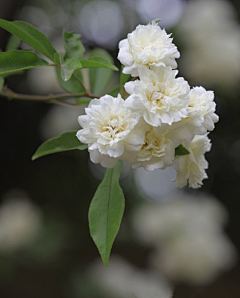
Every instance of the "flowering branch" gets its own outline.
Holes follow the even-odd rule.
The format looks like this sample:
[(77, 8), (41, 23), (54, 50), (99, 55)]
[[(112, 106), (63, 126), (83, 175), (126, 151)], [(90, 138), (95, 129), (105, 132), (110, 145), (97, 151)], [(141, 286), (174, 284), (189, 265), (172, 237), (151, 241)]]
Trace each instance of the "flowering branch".
[(36, 95), (22, 94), (15, 93), (15, 92), (6, 87), (4, 87), (0, 93), (0, 96), (8, 98), (10, 100), (14, 99), (18, 100), (31, 101), (35, 101), (49, 103), (63, 104), (64, 105), (76, 106), (79, 104), (75, 103), (71, 103), (62, 101), (63, 99), (76, 98), (83, 97), (94, 98), (98, 98), (100, 97), (96, 95), (86, 91), (81, 93), (68, 93), (56, 94), (52, 94), (45, 96)]

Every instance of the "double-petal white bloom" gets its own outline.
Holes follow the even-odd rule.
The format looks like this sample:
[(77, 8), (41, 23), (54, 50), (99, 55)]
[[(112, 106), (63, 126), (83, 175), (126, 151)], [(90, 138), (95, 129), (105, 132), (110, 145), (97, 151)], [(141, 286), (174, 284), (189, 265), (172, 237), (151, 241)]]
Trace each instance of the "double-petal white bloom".
[(139, 74), (140, 80), (129, 82), (125, 84), (125, 89), (130, 95), (125, 102), (125, 105), (132, 110), (143, 115), (144, 120), (150, 125), (156, 127), (160, 127), (164, 124), (172, 125), (173, 122), (177, 122), (187, 117), (187, 108), (189, 103), (189, 99), (188, 95), (190, 90), (188, 83), (182, 78), (175, 78), (178, 72), (170, 67), (163, 67), (161, 66), (152, 70), (144, 68), (139, 69)]
[(167, 138), (167, 132), (160, 134), (156, 133), (156, 132), (151, 126), (147, 132), (146, 131), (144, 144), (139, 152), (136, 156), (137, 163), (133, 164), (133, 168), (143, 167), (146, 171), (152, 171), (156, 169), (163, 169), (168, 166), (172, 165), (174, 158), (175, 152), (175, 148), (173, 145), (171, 140)]
[(157, 67), (162, 66), (166, 67), (169, 66), (172, 68), (176, 68), (177, 66), (175, 59), (180, 57), (180, 54), (176, 46), (172, 42), (172, 38), (168, 35), (164, 29), (161, 29), (157, 23), (153, 22), (152, 24), (145, 25), (139, 25), (132, 33), (128, 34), (127, 39), (120, 41), (119, 46), (119, 51), (118, 58), (123, 65), (125, 65), (123, 72), (126, 74), (130, 74), (133, 76), (139, 76), (139, 67), (144, 66), (150, 67), (154, 66)]
[(140, 150), (144, 142), (145, 134), (145, 125), (141, 126), (141, 118), (139, 114), (133, 112), (124, 106), (124, 101), (120, 95), (116, 98), (109, 95), (105, 95), (99, 99), (95, 99), (90, 102), (89, 106), (85, 109), (86, 115), (79, 116), (78, 120), (83, 129), (82, 129), (77, 132), (77, 136), (82, 143), (88, 144), (88, 149), (90, 153), (90, 159), (95, 163), (100, 163), (102, 166), (110, 168), (114, 167), (119, 159), (124, 159), (124, 155), (133, 155)]
[(170, 134), (171, 138), (177, 138), (181, 140), (187, 139), (191, 140), (195, 135), (202, 135), (214, 129), (214, 123), (218, 122), (219, 118), (215, 113), (216, 107), (214, 100), (214, 95), (213, 91), (206, 91), (206, 89), (202, 87), (194, 87), (189, 93), (189, 104), (187, 110), (187, 117), (181, 121), (174, 124), (171, 129), (172, 131)]
[(181, 188), (189, 183), (189, 187), (195, 188), (199, 188), (202, 184), (202, 180), (208, 178), (208, 177), (205, 171), (208, 167), (208, 163), (203, 155), (211, 149), (211, 144), (206, 133), (206, 135), (200, 136), (196, 135), (191, 142), (185, 141), (181, 144), (189, 151), (189, 154), (181, 156), (176, 156), (174, 161), (175, 169), (177, 173), (175, 180), (177, 182), (177, 186)]

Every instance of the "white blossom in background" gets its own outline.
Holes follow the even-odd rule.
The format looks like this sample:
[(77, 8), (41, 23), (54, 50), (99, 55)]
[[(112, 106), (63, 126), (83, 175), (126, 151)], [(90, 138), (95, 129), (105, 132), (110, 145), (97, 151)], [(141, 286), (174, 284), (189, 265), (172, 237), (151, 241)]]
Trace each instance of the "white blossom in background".
[(239, 84), (240, 70), (240, 27), (234, 7), (229, 1), (223, 0), (194, 0), (187, 3), (184, 14), (178, 25), (178, 30), (181, 35), (181, 39), (184, 44), (184, 49), (181, 55), (180, 68), (186, 77), (198, 83), (206, 85), (208, 87), (217, 86), (224, 91), (228, 88), (238, 88)]
[(73, 107), (57, 105), (54, 105), (48, 112), (46, 116), (43, 119), (40, 126), (40, 131), (43, 138), (47, 140), (47, 139), (52, 138), (58, 136), (64, 132), (78, 129), (79, 125), (77, 119), (79, 115), (84, 113), (84, 105), (82, 105), (78, 107)]
[(175, 282), (185, 282), (200, 285), (211, 283), (222, 272), (227, 270), (233, 266), (236, 260), (236, 251), (234, 247), (222, 230), (227, 221), (227, 213), (223, 206), (215, 199), (207, 195), (190, 196), (179, 191), (178, 194), (174, 193), (172, 197), (167, 195), (164, 203), (144, 204), (138, 208), (133, 217), (133, 225), (136, 237), (143, 243), (154, 248), (155, 252), (150, 255), (150, 265), (157, 269), (164, 275), (171, 280)]
[(159, 134), (155, 132), (154, 128), (150, 128), (146, 133), (144, 143), (142, 147), (136, 156), (136, 163), (133, 164), (133, 168), (143, 167), (146, 171), (152, 171), (158, 169), (164, 169), (167, 167), (172, 165), (174, 158), (175, 152), (175, 148), (173, 145), (171, 140), (167, 138), (167, 133)]
[(83, 129), (78, 131), (77, 136), (81, 142), (88, 144), (88, 148), (92, 162), (101, 164), (102, 166), (112, 168), (117, 164), (118, 159), (123, 159), (130, 154), (134, 156), (135, 153), (140, 150), (144, 142), (146, 124), (140, 125), (142, 124), (140, 115), (131, 111), (124, 106), (124, 101), (120, 95), (116, 98), (109, 95), (105, 95), (99, 99), (95, 99), (90, 102), (89, 106), (85, 109), (86, 115), (79, 116), (79, 123)]
[(166, 67), (169, 66), (174, 69), (177, 65), (175, 59), (180, 57), (180, 53), (178, 52), (177, 47), (173, 44), (172, 39), (170, 34), (168, 35), (165, 30), (159, 27), (158, 23), (154, 22), (151, 24), (145, 25), (141, 25), (137, 26), (133, 32), (128, 34), (127, 39), (120, 41), (119, 46), (119, 51), (118, 58), (123, 65), (125, 66), (123, 72), (126, 74), (130, 74), (133, 76), (139, 76), (139, 67), (145, 66), (146, 67), (150, 67), (154, 66), (157, 67), (162, 66)]
[(95, 281), (103, 291), (111, 297), (124, 298), (131, 298), (135, 297), (142, 298), (172, 298), (172, 290), (170, 286), (157, 274), (152, 271), (146, 271), (136, 268), (123, 259), (115, 256), (111, 256), (111, 261), (108, 267), (104, 266), (100, 261), (93, 263), (89, 270), (88, 274), (92, 281)]
[(38, 234), (42, 226), (42, 215), (40, 209), (36, 206), (30, 201), (26, 198), (22, 199), (22, 198), (15, 197), (5, 200), (0, 206), (0, 251), (14, 251), (18, 249), (23, 247), (32, 241)]
[(217, 200), (210, 196), (204, 195), (198, 195), (194, 198), (191, 196), (178, 190), (168, 195), (164, 195), (164, 203), (151, 203), (145, 204), (138, 208), (133, 217), (134, 230), (138, 239), (145, 244), (156, 245), (160, 245), (164, 241), (170, 240), (178, 234), (192, 234), (197, 233), (201, 234), (205, 231), (216, 233), (220, 232), (225, 224), (226, 224), (228, 215), (225, 209)]
[(206, 135), (200, 136), (196, 135), (191, 142), (183, 142), (183, 146), (189, 151), (189, 154), (181, 156), (176, 156), (174, 162), (175, 169), (177, 174), (175, 179), (177, 186), (181, 188), (189, 184), (189, 187), (195, 188), (199, 188), (202, 184), (202, 180), (208, 178), (208, 177), (205, 171), (208, 167), (208, 163), (203, 155), (207, 152), (210, 151), (211, 147), (210, 141)]
[(161, 273), (170, 279), (179, 282), (185, 282), (196, 285), (203, 285), (208, 284), (214, 281), (221, 271), (229, 270), (235, 264), (235, 249), (227, 237), (223, 233), (215, 234), (205, 233), (203, 232), (199, 235), (185, 235), (164, 246), (152, 256), (153, 266), (161, 271)]
[(125, 84), (125, 89), (130, 95), (125, 102), (126, 106), (136, 112), (142, 114), (145, 121), (149, 124), (155, 127), (159, 127), (163, 124), (172, 125), (173, 122), (177, 122), (187, 117), (187, 109), (189, 101), (188, 95), (190, 90), (188, 83), (182, 78), (175, 78), (178, 72), (168, 67), (164, 67), (160, 66), (152, 71), (142, 67), (139, 71), (139, 76), (140, 80), (129, 82)]

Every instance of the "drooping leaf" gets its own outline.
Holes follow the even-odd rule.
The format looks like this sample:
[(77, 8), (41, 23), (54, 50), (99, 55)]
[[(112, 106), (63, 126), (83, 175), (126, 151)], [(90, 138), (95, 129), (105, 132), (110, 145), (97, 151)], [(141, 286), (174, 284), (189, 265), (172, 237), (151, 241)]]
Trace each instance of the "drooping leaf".
[(31, 25), (25, 22), (21, 21), (16, 21), (12, 22), (4, 20), (5, 19), (0, 19), (0, 26), (12, 34), (16, 36), (29, 45), (47, 57), (51, 60), (54, 61), (54, 55), (56, 51), (50, 42), (47, 37), (34, 27)]
[(89, 221), (90, 233), (92, 238), (98, 249), (102, 259), (103, 263), (107, 266), (109, 261), (109, 258), (112, 246), (116, 236), (119, 230), (122, 218), (124, 211), (125, 202), (123, 192), (119, 184), (119, 179), (121, 172), (122, 167), (122, 163), (120, 160), (117, 165), (112, 169), (107, 169), (103, 180), (99, 186), (94, 196), (90, 206), (89, 213)]
[(0, 92), (2, 90), (4, 83), (4, 78), (2, 77), (0, 77)]
[(131, 75), (129, 74), (125, 74), (122, 72), (124, 67), (124, 65), (121, 66), (121, 70), (120, 83), (122, 87), (129, 79)]
[(49, 65), (46, 61), (42, 59), (36, 54), (30, 51), (20, 51), (16, 50), (14, 51), (4, 52), (0, 53), (0, 76), (3, 76), (9, 74), (15, 73), (15, 72), (38, 67), (45, 66)]
[(107, 60), (100, 57), (91, 57), (91, 58), (87, 60), (85, 59), (80, 59), (81, 65), (82, 63), (82, 68), (105, 68), (110, 69), (116, 71), (118, 71), (118, 68), (114, 65), (112, 64)]
[(77, 70), (74, 72), (74, 76), (71, 77), (68, 81), (64, 81), (62, 78), (60, 69), (59, 68), (55, 68), (58, 81), (61, 87), (68, 92), (73, 93), (79, 93), (84, 92), (84, 88), (83, 87), (80, 83), (79, 81), (83, 82), (83, 77), (81, 71), (82, 70)]
[(64, 58), (64, 59), (71, 58), (75, 58), (79, 60), (79, 59), (83, 58), (85, 51), (85, 49), (81, 41), (81, 35), (79, 34), (75, 34), (74, 32), (70, 32), (64, 31), (63, 33), (64, 47), (66, 52)]
[[(90, 68), (89, 71), (90, 89), (92, 93), (100, 95), (103, 95), (104, 91), (110, 80), (113, 72), (112, 70), (103, 68)], [(110, 63), (113, 64), (113, 59), (111, 55), (105, 50), (96, 48), (90, 52), (89, 59), (93, 59), (91, 57), (98, 56), (106, 60)]]
[(87, 144), (82, 144), (76, 136), (77, 131), (70, 131), (62, 134), (58, 137), (53, 138), (48, 140), (41, 145), (37, 150), (32, 157), (32, 161), (43, 156), (55, 153), (66, 151), (74, 150), (78, 149), (79, 150), (83, 150), (87, 148)]
[(11, 35), (8, 42), (6, 47), (6, 51), (8, 51), (17, 50), (20, 44), (20, 39), (16, 36), (15, 35)]
[(176, 149), (175, 147), (175, 155), (178, 156), (176, 155), (180, 156), (187, 155), (190, 153), (183, 145), (179, 145)]
[(75, 70), (82, 68), (82, 66), (80, 62), (75, 58), (68, 58), (65, 60), (64, 61), (63, 55), (61, 55), (57, 53), (54, 58), (55, 62), (56, 62), (59, 64), (60, 61), (61, 71), (61, 75), (64, 82), (68, 81), (71, 77)]

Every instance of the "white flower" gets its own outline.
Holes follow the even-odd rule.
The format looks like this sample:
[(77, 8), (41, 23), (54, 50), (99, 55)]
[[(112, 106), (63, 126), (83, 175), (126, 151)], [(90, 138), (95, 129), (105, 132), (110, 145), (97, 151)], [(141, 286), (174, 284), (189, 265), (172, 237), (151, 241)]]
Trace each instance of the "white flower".
[(210, 141), (206, 135), (200, 136), (196, 135), (191, 142), (186, 141), (182, 143), (185, 148), (189, 151), (189, 155), (176, 156), (174, 161), (175, 169), (177, 173), (175, 180), (173, 180), (177, 182), (177, 186), (181, 188), (189, 183), (189, 187), (195, 188), (199, 188), (202, 184), (202, 180), (208, 178), (208, 177), (205, 171), (208, 167), (208, 163), (204, 156), (205, 152), (210, 151), (211, 147)]
[(119, 159), (124, 159), (124, 155), (134, 154), (141, 149), (144, 142), (145, 131), (144, 126), (140, 126), (140, 115), (124, 107), (124, 101), (120, 95), (116, 98), (109, 95), (105, 95), (99, 99), (95, 99), (90, 102), (89, 106), (85, 109), (86, 115), (79, 116), (78, 120), (83, 129), (77, 132), (77, 136), (82, 143), (88, 144), (88, 148), (92, 162), (101, 164), (102, 166), (111, 168), (114, 167)]
[(125, 106), (143, 115), (144, 120), (149, 124), (155, 127), (159, 127), (163, 124), (172, 125), (173, 122), (179, 121), (183, 118), (187, 117), (188, 96), (190, 88), (187, 82), (182, 78), (175, 78), (178, 72), (168, 67), (161, 66), (153, 70), (155, 71), (142, 68), (139, 71), (140, 80), (129, 82), (125, 84), (125, 88), (128, 93), (131, 94), (125, 101)]
[(173, 145), (171, 140), (166, 137), (167, 132), (160, 134), (156, 133), (152, 127), (146, 132), (144, 143), (140, 151), (137, 153), (136, 157), (137, 163), (133, 164), (133, 168), (143, 167), (146, 171), (152, 171), (156, 169), (163, 169), (168, 166), (172, 165), (175, 153), (175, 148)]
[(120, 41), (119, 46), (119, 51), (118, 58), (123, 65), (125, 65), (123, 72), (127, 74), (131, 74), (133, 76), (139, 76), (138, 68), (142, 66), (152, 67), (153, 66), (162, 66), (166, 67), (169, 66), (172, 68), (176, 68), (177, 66), (175, 59), (180, 57), (179, 53), (176, 46), (172, 42), (172, 38), (167, 34), (165, 30), (160, 28), (156, 22), (152, 24), (145, 25), (139, 25), (132, 33), (128, 34), (127, 39)]
[(171, 127), (171, 131), (169, 135), (172, 138), (177, 138), (181, 140), (186, 139), (190, 140), (196, 135), (203, 135), (208, 131), (212, 131), (215, 127), (214, 125), (219, 119), (218, 115), (215, 114), (216, 106), (214, 99), (214, 95), (213, 91), (206, 91), (206, 89), (202, 87), (194, 87), (189, 93), (189, 105), (187, 109), (188, 114), (187, 117), (176, 123)]

